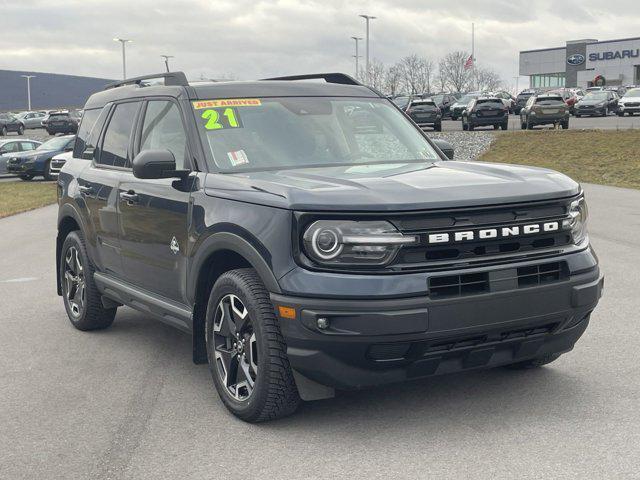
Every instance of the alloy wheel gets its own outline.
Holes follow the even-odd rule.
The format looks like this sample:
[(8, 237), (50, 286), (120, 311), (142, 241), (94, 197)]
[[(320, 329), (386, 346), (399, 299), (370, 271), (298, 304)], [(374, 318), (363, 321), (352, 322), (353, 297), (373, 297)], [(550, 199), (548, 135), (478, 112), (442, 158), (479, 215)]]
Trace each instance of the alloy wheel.
[(74, 317), (80, 317), (83, 311), (85, 303), (85, 284), (84, 271), (78, 250), (75, 246), (71, 246), (66, 253), (64, 262), (64, 280), (65, 298), (68, 304), (69, 309)]
[(213, 325), (213, 338), (216, 374), (228, 394), (236, 400), (241, 401), (247, 400), (253, 392), (258, 372), (258, 357), (256, 337), (248, 310), (238, 296), (229, 293), (220, 300), (216, 309)]

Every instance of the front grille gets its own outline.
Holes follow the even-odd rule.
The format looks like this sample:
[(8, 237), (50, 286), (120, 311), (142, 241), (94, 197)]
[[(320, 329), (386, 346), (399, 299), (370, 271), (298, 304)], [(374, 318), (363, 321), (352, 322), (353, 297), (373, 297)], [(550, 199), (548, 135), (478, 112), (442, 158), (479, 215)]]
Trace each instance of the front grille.
[(430, 357), (440, 357), (444, 355), (465, 355), (467, 352), (492, 346), (499, 347), (503, 345), (518, 344), (525, 340), (531, 340), (535, 338), (543, 338), (552, 333), (558, 327), (559, 321), (521, 328), (496, 331), (484, 334), (453, 337), (428, 341), (402, 342), (370, 345), (366, 357), (377, 363), (396, 361), (414, 361)]
[(571, 244), (572, 240), (570, 232), (562, 229), (555, 231), (498, 238), (490, 238), (438, 244), (427, 244), (428, 234), (449, 233), (460, 231), (507, 227), (552, 221), (561, 221), (567, 217), (571, 199), (555, 201), (497, 207), (481, 207), (455, 211), (446, 211), (400, 215), (388, 218), (400, 232), (410, 235), (417, 235), (420, 239), (420, 244), (416, 246), (406, 246), (399, 251), (391, 267), (396, 270), (447, 268), (452, 266), (466, 264), (480, 265), (492, 263), (504, 256), (535, 256), (558, 250)]
[(568, 277), (568, 268), (565, 262), (550, 262), (546, 263), (496, 271), (438, 276), (430, 277), (428, 284), (428, 294), (431, 299), (438, 299), (460, 297), (492, 292), (532, 287), (561, 281)]
[(640, 107), (640, 103), (628, 103), (624, 105), (627, 107)]

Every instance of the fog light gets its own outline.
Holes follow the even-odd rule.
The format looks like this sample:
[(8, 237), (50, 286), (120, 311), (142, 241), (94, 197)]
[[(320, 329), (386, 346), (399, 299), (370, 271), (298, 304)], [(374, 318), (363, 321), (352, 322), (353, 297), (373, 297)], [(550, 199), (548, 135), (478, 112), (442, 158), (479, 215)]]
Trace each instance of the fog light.
[(322, 318), (318, 318), (317, 323), (317, 327), (322, 330), (325, 330), (329, 328), (330, 324), (330, 323), (329, 319), (325, 317), (320, 317)]

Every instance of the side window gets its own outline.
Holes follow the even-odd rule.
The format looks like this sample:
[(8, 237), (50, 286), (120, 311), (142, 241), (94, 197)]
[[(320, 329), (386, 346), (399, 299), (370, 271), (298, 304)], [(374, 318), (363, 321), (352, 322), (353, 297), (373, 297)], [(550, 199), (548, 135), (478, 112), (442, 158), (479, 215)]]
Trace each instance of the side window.
[(9, 142), (7, 143), (6, 143), (0, 147), (0, 154), (8, 153), (13, 152), (17, 152), (18, 150), (18, 142)]
[[(77, 134), (77, 139), (74, 150), (73, 156), (76, 158), (92, 158), (91, 154), (87, 156), (84, 155), (85, 150), (94, 150), (97, 138), (93, 138), (93, 144), (91, 144), (91, 137), (97, 137), (106, 116), (107, 107), (101, 109), (97, 109), (87, 110), (80, 124)], [(102, 122), (96, 122), (100, 116), (101, 118)]]
[(137, 111), (139, 106), (139, 102), (130, 102), (116, 105), (104, 135), (102, 146), (98, 159), (98, 163), (104, 165), (120, 167), (125, 167), (129, 161), (128, 154), (128, 148), (130, 144), (132, 129)]
[(30, 151), (35, 149), (37, 145), (31, 142), (21, 142), (21, 150), (24, 151)]
[(174, 103), (170, 101), (150, 101), (147, 106), (143, 124), (140, 145), (140, 151), (147, 150), (168, 150), (172, 152), (176, 160), (176, 169), (184, 169), (186, 150), (186, 135), (178, 106)]

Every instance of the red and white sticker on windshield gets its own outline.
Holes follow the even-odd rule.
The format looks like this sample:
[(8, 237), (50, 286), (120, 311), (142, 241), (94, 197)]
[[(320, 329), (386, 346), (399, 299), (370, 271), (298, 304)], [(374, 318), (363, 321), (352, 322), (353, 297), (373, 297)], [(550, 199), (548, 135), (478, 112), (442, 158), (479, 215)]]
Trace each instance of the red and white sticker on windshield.
[(232, 151), (227, 153), (229, 159), (231, 163), (234, 167), (248, 164), (249, 160), (244, 150), (239, 150), (237, 151)]

